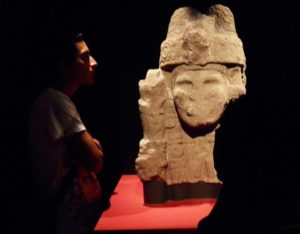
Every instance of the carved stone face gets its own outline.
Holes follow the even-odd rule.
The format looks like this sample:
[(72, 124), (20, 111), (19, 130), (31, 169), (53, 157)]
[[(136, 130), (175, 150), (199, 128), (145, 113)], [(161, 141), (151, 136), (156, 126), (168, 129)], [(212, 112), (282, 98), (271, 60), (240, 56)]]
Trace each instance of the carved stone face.
[(209, 69), (196, 69), (194, 68), (190, 70), (188, 68), (182, 69), (174, 74), (174, 80), (173, 91), (175, 106), (180, 119), (185, 124), (193, 128), (207, 127), (217, 123), (223, 112), (229, 100), (228, 93), (227, 79), (223, 73), (217, 70)]

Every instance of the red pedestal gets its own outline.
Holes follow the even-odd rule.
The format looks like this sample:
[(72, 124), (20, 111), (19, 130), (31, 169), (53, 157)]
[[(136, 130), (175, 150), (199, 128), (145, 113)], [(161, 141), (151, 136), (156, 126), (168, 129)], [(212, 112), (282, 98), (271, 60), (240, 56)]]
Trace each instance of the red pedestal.
[(162, 204), (149, 206), (144, 204), (143, 195), (143, 186), (137, 175), (123, 175), (120, 180), (110, 200), (111, 207), (104, 212), (98, 221), (94, 229), (96, 231), (115, 231), (156, 231), (171, 230), (196, 230), (198, 222), (209, 214), (213, 207), (217, 199), (196, 199), (177, 201), (172, 201)]

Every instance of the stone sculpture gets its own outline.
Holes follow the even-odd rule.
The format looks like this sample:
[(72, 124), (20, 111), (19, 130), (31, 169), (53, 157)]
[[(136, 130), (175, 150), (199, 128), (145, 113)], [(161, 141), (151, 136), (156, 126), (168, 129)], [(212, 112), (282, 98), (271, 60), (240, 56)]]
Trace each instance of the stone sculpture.
[(160, 203), (169, 200), (177, 200), (204, 197), (217, 196), (221, 182), (217, 177), (213, 159), (213, 152), (216, 128), (227, 104), (231, 101), (245, 94), (246, 74), (245, 76), (246, 61), (243, 49), (243, 45), (236, 32), (234, 18), (229, 8), (221, 5), (215, 5), (210, 7), (207, 14), (203, 14), (195, 9), (188, 7), (179, 8), (174, 13), (171, 18), (166, 39), (161, 45), (161, 51), (159, 65), (159, 69), (149, 69), (145, 79), (139, 82), (140, 98), (138, 102), (144, 133), (136, 163), (137, 174), (143, 182), (145, 203)]

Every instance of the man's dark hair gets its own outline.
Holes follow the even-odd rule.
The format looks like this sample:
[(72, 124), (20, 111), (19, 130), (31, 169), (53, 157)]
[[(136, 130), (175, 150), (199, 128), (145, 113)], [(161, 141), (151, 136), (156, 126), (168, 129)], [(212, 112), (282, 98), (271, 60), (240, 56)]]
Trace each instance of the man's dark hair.
[(37, 78), (37, 82), (41, 84), (41, 86), (49, 86), (55, 79), (59, 78), (60, 66), (61, 62), (72, 65), (75, 60), (76, 56), (75, 43), (84, 40), (81, 32), (85, 25), (83, 23), (81, 18), (79, 19), (77, 12), (73, 11), (72, 5), (75, 4), (65, 3), (64, 1), (60, 4), (53, 4), (45, 13), (45, 17), (38, 22), (38, 26), (34, 32), (33, 30), (31, 42), (33, 50), (32, 53), (32, 58), (34, 62), (34, 74)]
[(42, 43), (39, 59), (42, 61), (37, 61), (40, 65), (43, 75), (43, 79), (46, 86), (56, 84), (58, 80), (59, 82), (61, 69), (61, 64), (70, 65), (70, 66), (74, 63), (76, 58), (76, 54), (75, 43), (79, 42), (84, 40), (83, 34), (75, 30), (70, 27), (64, 26), (66, 27), (57, 27), (53, 29), (48, 29), (44, 34), (42, 39)]
[(73, 64), (75, 60), (76, 56), (75, 43), (79, 42), (84, 40), (82, 33), (74, 32), (66, 32), (65, 35), (59, 34), (57, 39), (58, 41), (53, 45), (57, 47), (54, 49), (56, 56), (55, 54), (55, 59), (57, 63), (58, 64), (62, 62), (70, 64)]

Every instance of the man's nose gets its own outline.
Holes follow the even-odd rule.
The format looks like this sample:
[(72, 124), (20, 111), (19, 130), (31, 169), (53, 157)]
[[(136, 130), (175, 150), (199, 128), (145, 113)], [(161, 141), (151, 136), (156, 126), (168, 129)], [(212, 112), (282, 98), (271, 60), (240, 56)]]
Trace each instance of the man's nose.
[(96, 68), (98, 65), (97, 61), (91, 56), (90, 57), (90, 66), (94, 68)]

